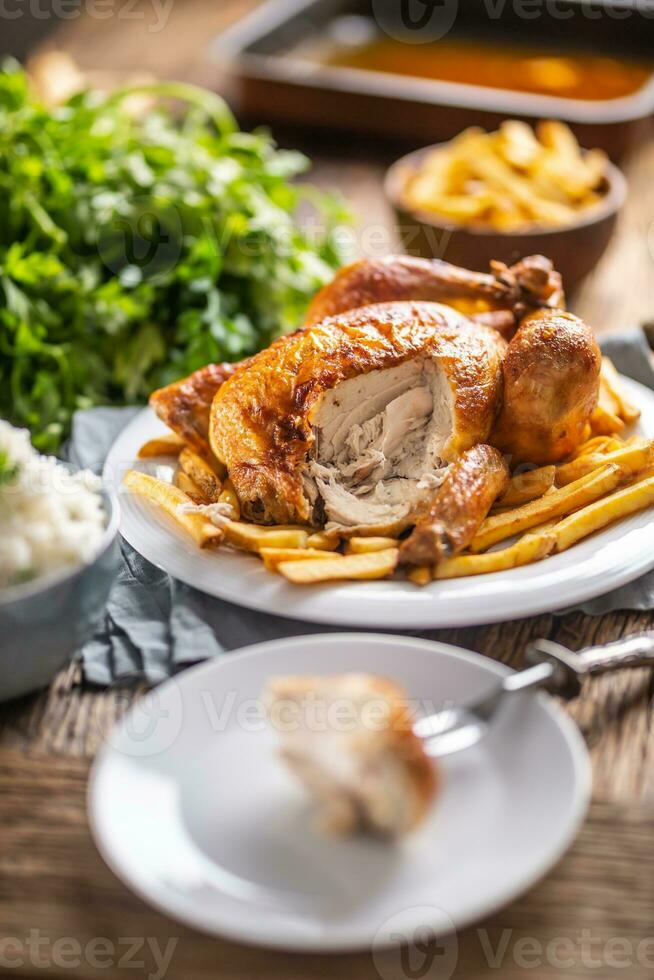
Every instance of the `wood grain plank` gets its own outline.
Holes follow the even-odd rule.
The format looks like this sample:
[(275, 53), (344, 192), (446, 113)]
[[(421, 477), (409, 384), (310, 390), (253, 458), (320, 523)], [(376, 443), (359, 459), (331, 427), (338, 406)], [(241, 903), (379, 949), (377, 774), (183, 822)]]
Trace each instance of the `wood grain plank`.
[[(88, 762), (75, 758), (53, 759), (50, 754), (0, 751), (0, 824), (3, 828), (0, 855), (0, 919), (3, 936), (19, 939), (26, 963), (10, 972), (15, 976), (36, 973), (29, 959), (29, 930), (37, 930), (43, 941), (42, 956), (52, 956), (54, 942), (70, 936), (86, 951), (94, 938), (109, 937), (120, 953), (126, 950), (119, 937), (150, 937), (163, 949), (171, 939), (177, 939), (170, 969), (172, 977), (220, 977), (232, 979), (265, 977), (308, 980), (329, 975), (335, 968), (347, 978), (404, 977), (396, 953), (336, 957), (296, 956), (252, 949), (199, 935), (157, 914), (129, 892), (104, 865), (90, 838), (84, 809)], [(554, 939), (568, 939), (575, 962), (564, 975), (568, 977), (584, 976), (594, 971), (583, 963), (585, 930), (591, 934), (596, 952), (618, 937), (630, 944), (634, 958), (637, 946), (652, 934), (654, 907), (654, 813), (651, 808), (594, 804), (576, 844), (546, 879), (518, 902), (458, 937), (459, 954), (456, 977), (524, 976), (519, 940), (528, 938), (544, 947)], [(124, 975), (116, 964), (101, 970), (83, 961), (74, 971), (79, 978)], [(530, 975), (539, 978), (561, 976), (560, 969), (545, 961), (542, 968), (530, 969)], [(487, 963), (487, 951), (503, 949), (501, 973)], [(146, 946), (140, 951), (149, 972), (157, 963)], [(49, 972), (58, 976), (73, 972), (67, 967), (51, 963)]]

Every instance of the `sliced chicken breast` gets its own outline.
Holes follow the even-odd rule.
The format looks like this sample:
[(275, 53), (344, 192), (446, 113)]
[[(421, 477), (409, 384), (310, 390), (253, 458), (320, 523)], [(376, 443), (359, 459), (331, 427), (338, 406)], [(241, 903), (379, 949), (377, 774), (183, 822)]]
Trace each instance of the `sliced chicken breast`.
[(455, 429), (455, 401), (445, 374), (437, 362), (426, 357), (418, 357), (385, 371), (375, 371), (344, 382), (323, 395), (312, 418), (315, 441), (315, 458), (308, 467), (307, 494), (320, 503), (328, 530), (380, 533), (406, 528), (418, 511), (427, 505), (446, 472), (449, 442)]

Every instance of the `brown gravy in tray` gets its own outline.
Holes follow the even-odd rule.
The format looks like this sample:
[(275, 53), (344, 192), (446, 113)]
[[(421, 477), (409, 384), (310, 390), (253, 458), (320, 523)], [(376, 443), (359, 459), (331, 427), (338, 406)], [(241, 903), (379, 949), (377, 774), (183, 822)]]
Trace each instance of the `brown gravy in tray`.
[(387, 38), (373, 41), (363, 46), (350, 48), (341, 47), (328, 53), (322, 62), (331, 65), (529, 93), (592, 101), (614, 99), (631, 95), (640, 89), (650, 77), (654, 67), (636, 61), (624, 60), (582, 52), (575, 54), (554, 54), (552, 50), (487, 43), (481, 41), (448, 39), (426, 44), (408, 44)]

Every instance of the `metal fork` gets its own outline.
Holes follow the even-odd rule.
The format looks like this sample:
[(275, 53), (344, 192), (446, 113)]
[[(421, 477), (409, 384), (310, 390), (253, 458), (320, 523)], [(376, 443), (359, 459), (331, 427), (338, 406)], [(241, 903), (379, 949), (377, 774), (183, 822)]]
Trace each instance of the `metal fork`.
[(425, 751), (431, 756), (444, 756), (473, 746), (485, 736), (499, 709), (508, 701), (527, 691), (541, 689), (568, 700), (577, 697), (586, 678), (625, 668), (654, 666), (654, 631), (623, 639), (601, 646), (593, 646), (576, 653), (557, 643), (544, 639), (535, 640), (528, 647), (526, 653), (527, 668), (504, 677), (488, 694), (473, 704), (447, 709), (419, 720), (413, 726), (414, 732), (426, 741)]

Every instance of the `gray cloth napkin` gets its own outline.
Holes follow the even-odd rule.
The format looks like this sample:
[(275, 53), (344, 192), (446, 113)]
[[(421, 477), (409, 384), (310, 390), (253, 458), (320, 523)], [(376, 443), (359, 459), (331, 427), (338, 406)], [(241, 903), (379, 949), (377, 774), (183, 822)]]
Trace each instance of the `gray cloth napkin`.
[[(122, 540), (122, 564), (97, 633), (81, 652), (85, 681), (100, 685), (128, 683), (143, 680), (154, 685), (187, 665), (260, 641), (329, 630), (331, 628), (246, 610), (221, 600), (209, 597), (175, 580), (140, 556)], [(100, 472), (110, 447), (119, 433), (140, 409), (97, 408), (76, 413), (67, 457), (75, 464)], [(607, 338), (601, 346), (621, 372), (654, 389), (654, 376), (648, 344), (642, 331), (638, 329), (629, 333)], [(634, 583), (577, 607), (587, 614), (599, 615), (616, 610), (646, 610), (654, 608), (654, 570)]]
[[(96, 635), (81, 650), (84, 678), (87, 683), (104, 686), (143, 681), (156, 684), (192, 663), (263, 640), (316, 632), (316, 625), (251, 611), (203, 594), (174, 579), (142, 557), (121, 539), (122, 563)], [(76, 412), (67, 456), (71, 463), (100, 473), (111, 445), (122, 430), (141, 409), (129, 408), (97, 408)]]

